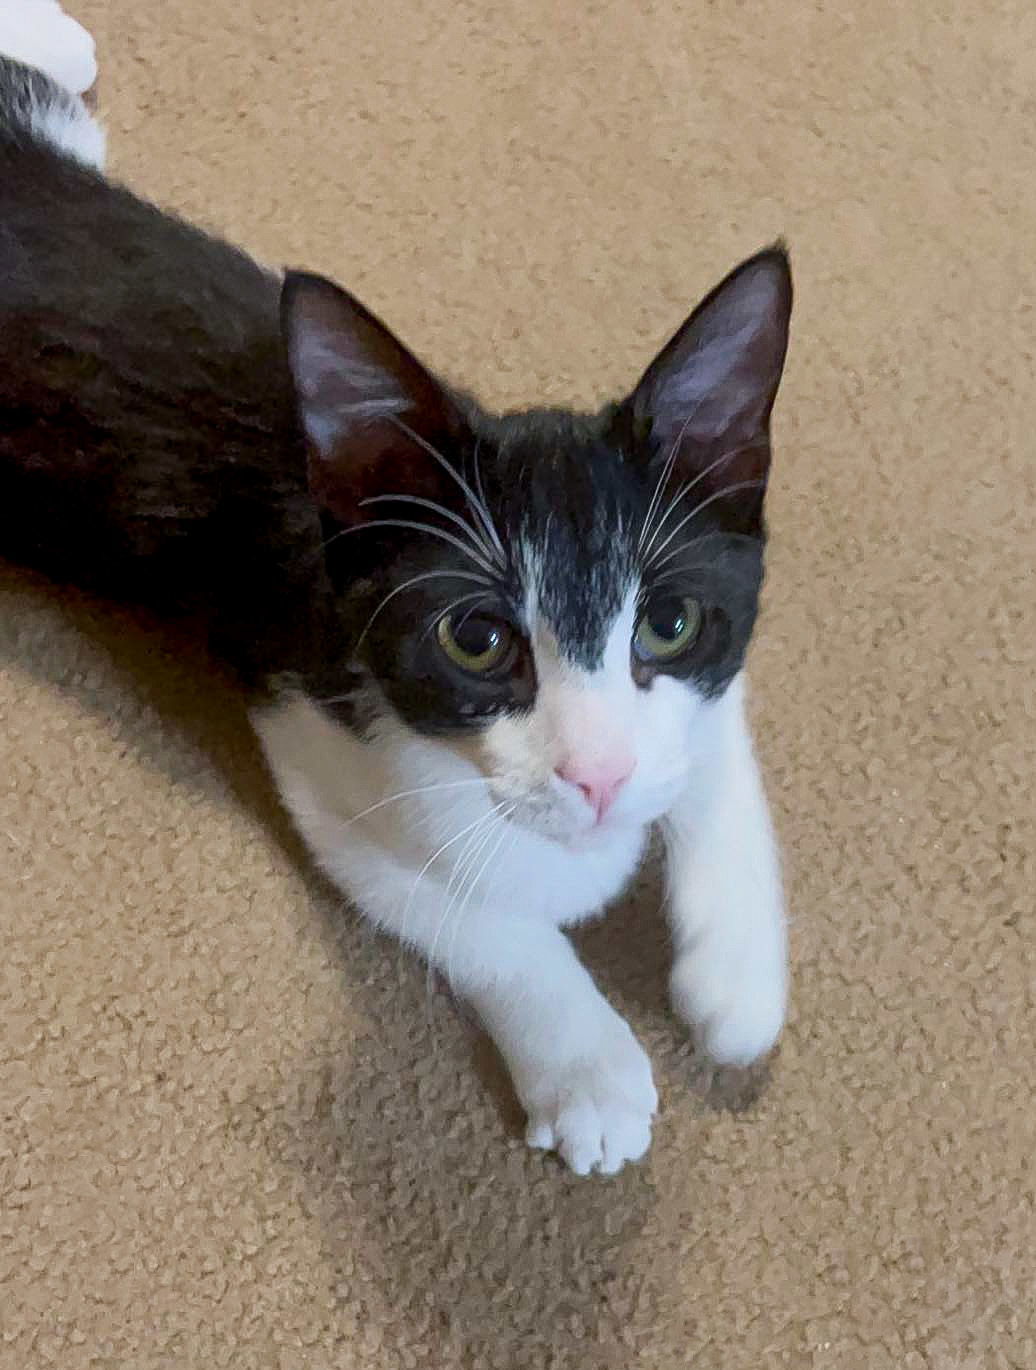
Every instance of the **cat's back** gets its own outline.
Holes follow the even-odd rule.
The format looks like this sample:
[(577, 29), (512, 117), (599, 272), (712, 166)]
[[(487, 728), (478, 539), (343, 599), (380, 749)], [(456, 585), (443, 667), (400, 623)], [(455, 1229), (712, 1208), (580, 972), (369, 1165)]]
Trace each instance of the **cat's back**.
[(243, 555), (258, 531), (277, 537), (275, 522), (304, 488), (304, 467), (278, 322), (279, 280), (247, 255), (141, 200), (10, 119), (0, 122), (0, 556), (122, 595), (132, 576), (191, 599), (193, 580), (211, 579), (216, 562)]
[[(278, 321), (279, 279), (242, 252), (150, 204), (22, 131), (0, 128), (0, 347), (16, 373), (45, 375), (45, 361), (66, 346), (87, 355), (117, 383), (123, 377), (158, 398), (209, 385), (226, 386), (237, 410), (273, 411), (268, 401), (288, 394), (288, 377), (281, 355)], [(260, 376), (255, 362), (268, 362)]]

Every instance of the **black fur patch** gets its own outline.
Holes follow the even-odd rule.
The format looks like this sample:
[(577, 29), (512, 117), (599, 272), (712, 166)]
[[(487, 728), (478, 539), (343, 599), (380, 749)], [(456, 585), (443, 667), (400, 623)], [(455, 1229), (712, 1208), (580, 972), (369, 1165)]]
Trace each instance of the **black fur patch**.
[[(302, 650), (322, 583), (319, 516), (306, 489), (305, 457), (277, 323), (280, 282), (240, 252), (146, 203), (31, 137), (15, 119), (30, 97), (44, 99), (48, 81), (35, 72), (30, 89), (22, 77), (15, 98), (0, 102), (0, 311), (0, 555), (116, 599), (133, 599), (163, 612), (204, 613), (222, 650), (252, 682)], [(1, 83), (24, 68), (0, 62)]]
[[(520, 644), (506, 677), (470, 675), (443, 657), (434, 626), (455, 602), (507, 620), (523, 642), (528, 572), (536, 568), (538, 605), (566, 658), (587, 670), (597, 666), (615, 616), (634, 579), (695, 595), (703, 605), (703, 629), (692, 652), (669, 670), (711, 693), (722, 690), (740, 665), (754, 621), (762, 563), (761, 501), (769, 455), (767, 423), (781, 363), (790, 297), (783, 254), (764, 254), (718, 289), (658, 358), (630, 398), (593, 416), (544, 410), (496, 417), (439, 383), (361, 305), (319, 278), (289, 274), (279, 321), (280, 282), (240, 252), (146, 203), (33, 139), (27, 131), (25, 70), (0, 62), (0, 188), (0, 554), (86, 588), (165, 612), (201, 615), (217, 650), (252, 688), (274, 677), (299, 681), (346, 725), (364, 732), (387, 703), (414, 727), (432, 734), (479, 727), (502, 711), (529, 708), (537, 688), (530, 651)], [(710, 501), (679, 536), (663, 566), (646, 565), (640, 534), (657, 490), (653, 517), (692, 480)], [(754, 307), (762, 324), (752, 356), (716, 351), (728, 297), (742, 333)], [(679, 431), (680, 395), (694, 391), (695, 366), (716, 379), (699, 425)]]

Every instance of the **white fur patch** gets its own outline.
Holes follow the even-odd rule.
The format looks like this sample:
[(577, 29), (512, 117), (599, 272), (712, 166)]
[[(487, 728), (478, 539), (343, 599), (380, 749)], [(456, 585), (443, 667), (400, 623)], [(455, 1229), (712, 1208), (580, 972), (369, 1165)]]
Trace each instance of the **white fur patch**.
[(43, 72), (70, 94), (82, 95), (92, 87), (98, 77), (94, 39), (85, 28), (65, 12), (56, 0), (0, 0), (0, 53)]
[(53, 0), (0, 0), (0, 54), (41, 71), (60, 87), (64, 98), (40, 105), (29, 112), (30, 127), (36, 135), (85, 165), (103, 170), (106, 156), (106, 138), (103, 129), (79, 97), (93, 86), (98, 73), (93, 37)]
[(81, 102), (77, 98), (69, 109), (52, 107), (34, 111), (32, 118), (33, 131), (82, 164), (100, 170), (104, 169), (106, 158), (106, 136), (102, 127)]

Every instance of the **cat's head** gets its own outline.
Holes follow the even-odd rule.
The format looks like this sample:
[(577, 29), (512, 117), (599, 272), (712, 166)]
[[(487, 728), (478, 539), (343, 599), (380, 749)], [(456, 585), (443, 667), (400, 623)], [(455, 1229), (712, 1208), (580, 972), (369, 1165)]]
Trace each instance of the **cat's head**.
[(536, 410), (494, 418), (441, 384), (357, 301), (322, 278), (289, 273), (283, 295), (283, 326), (309, 453), (310, 484), (325, 523), (325, 556), (351, 639), (342, 670), (378, 711), (476, 765), (512, 819), (563, 841), (603, 838), (623, 825), (641, 825), (665, 813), (686, 781), (694, 721), (739, 672), (754, 623), (762, 574), (763, 498), (770, 463), (769, 420), (785, 358), (792, 291), (786, 253), (778, 246), (745, 262), (708, 296), (656, 357), (628, 397), (594, 415)]

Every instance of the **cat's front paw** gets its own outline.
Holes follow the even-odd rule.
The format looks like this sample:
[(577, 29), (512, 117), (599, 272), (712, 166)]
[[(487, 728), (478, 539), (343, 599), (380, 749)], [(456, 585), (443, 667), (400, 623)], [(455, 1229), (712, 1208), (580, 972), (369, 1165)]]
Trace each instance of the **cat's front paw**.
[(736, 961), (707, 946), (679, 954), (674, 964), (669, 985), (674, 1009), (695, 1031), (698, 1039), (711, 1059), (721, 1065), (746, 1066), (764, 1056), (775, 1045), (784, 1023), (786, 998), (786, 971), (781, 953), (748, 955)]
[(575, 1174), (614, 1174), (628, 1161), (638, 1161), (650, 1145), (652, 1119), (659, 1103), (649, 1060), (625, 1022), (617, 1018), (600, 1033), (587, 1052), (568, 1062), (543, 1063), (527, 1073), (519, 1088), (528, 1116), (526, 1139), (530, 1147), (557, 1150)]

